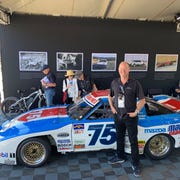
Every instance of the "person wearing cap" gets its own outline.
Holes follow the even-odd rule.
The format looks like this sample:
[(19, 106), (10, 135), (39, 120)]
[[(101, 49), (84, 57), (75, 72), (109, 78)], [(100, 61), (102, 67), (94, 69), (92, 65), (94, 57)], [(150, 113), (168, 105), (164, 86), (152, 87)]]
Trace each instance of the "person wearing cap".
[(75, 78), (74, 77), (75, 74), (74, 73), (72, 70), (67, 70), (67, 71), (65, 75), (66, 78), (63, 81), (63, 93), (66, 92), (67, 92), (67, 96), (68, 94), (66, 101), (63, 103), (70, 104), (71, 104), (77, 101), (78, 97), (78, 90), (77, 79)]
[(79, 97), (82, 97), (86, 95), (91, 92), (96, 91), (97, 91), (97, 88), (95, 83), (87, 77), (85, 77), (84, 73), (81, 71), (76, 71), (75, 76), (77, 79), (78, 88), (79, 92)]
[(51, 72), (50, 67), (48, 65), (44, 65), (42, 69), (43, 74), (45, 75), (44, 78), (41, 79), (41, 84), (44, 90), (46, 100), (46, 104), (48, 107), (53, 105), (53, 98), (55, 95), (56, 79), (55, 75)]

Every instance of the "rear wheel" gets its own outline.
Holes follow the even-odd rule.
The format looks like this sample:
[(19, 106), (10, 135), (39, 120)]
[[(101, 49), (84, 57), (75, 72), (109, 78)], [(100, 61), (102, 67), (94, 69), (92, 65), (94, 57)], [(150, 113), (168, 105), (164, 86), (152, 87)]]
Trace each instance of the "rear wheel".
[(8, 118), (11, 118), (16, 116), (20, 114), (21, 112), (22, 114), (21, 105), (19, 103), (15, 103), (19, 100), (18, 99), (17, 97), (10, 97), (6, 98), (2, 103), (1, 108), (2, 113)]
[(153, 136), (148, 142), (145, 148), (145, 152), (149, 157), (153, 159), (158, 160), (162, 159), (168, 156), (172, 151), (174, 147), (174, 143), (173, 139), (169, 136), (164, 134), (160, 134)]
[(48, 159), (50, 155), (50, 151), (51, 151), (50, 145), (45, 139), (39, 138), (31, 138), (24, 141), (20, 144), (18, 148), (17, 153), (18, 162), (23, 165), (34, 168), (35, 167), (39, 167), (43, 165)]

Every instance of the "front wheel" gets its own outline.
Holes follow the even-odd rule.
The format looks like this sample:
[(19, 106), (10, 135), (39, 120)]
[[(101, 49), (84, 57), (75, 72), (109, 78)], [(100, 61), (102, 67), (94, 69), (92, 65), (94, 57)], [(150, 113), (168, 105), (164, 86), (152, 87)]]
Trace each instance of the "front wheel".
[(148, 142), (145, 148), (145, 152), (149, 157), (153, 159), (158, 160), (162, 159), (168, 156), (172, 151), (174, 147), (174, 142), (172, 138), (168, 135), (163, 134), (160, 134), (153, 136)]
[(18, 98), (16, 97), (10, 97), (6, 98), (2, 103), (1, 108), (2, 113), (8, 118), (10, 118), (14, 117), (18, 115), (22, 112), (21, 107), (21, 106), (18, 102), (17, 104)]
[(17, 158), (19, 163), (26, 166), (27, 167), (31, 167), (33, 168), (42, 166), (48, 159), (50, 155), (50, 151), (51, 151), (50, 145), (45, 139), (39, 138), (30, 138), (22, 142), (19, 146), (17, 150)]

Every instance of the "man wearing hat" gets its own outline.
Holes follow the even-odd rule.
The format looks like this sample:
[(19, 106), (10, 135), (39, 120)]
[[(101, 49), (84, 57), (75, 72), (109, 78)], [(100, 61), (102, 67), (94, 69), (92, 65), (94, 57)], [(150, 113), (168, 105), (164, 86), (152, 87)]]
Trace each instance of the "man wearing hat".
[(42, 80), (41, 78), (41, 83), (44, 90), (46, 99), (46, 103), (48, 107), (53, 105), (53, 98), (55, 95), (56, 79), (55, 75), (51, 72), (50, 67), (48, 65), (44, 65), (42, 69), (42, 71), (45, 76)]
[(72, 70), (67, 70), (66, 74), (65, 75), (66, 79), (65, 77), (65, 80), (63, 80), (63, 93), (66, 93), (67, 91), (67, 98), (65, 102), (62, 103), (71, 104), (77, 101), (78, 95), (78, 90), (77, 79), (75, 78), (74, 77), (75, 74), (74, 73)]

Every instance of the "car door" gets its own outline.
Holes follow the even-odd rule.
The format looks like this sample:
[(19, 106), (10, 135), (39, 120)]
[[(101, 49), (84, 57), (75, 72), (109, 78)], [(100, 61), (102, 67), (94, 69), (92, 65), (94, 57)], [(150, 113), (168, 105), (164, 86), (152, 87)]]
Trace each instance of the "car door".
[[(115, 129), (113, 117), (111, 112), (110, 114), (107, 109), (107, 106), (106, 108), (104, 103), (102, 105), (98, 107), (86, 116), (84, 119), (73, 124), (72, 131), (72, 135), (73, 141), (74, 151), (87, 151), (91, 150), (110, 149), (114, 148), (115, 150), (116, 146), (115, 140), (116, 142)], [(109, 114), (109, 116), (108, 117), (108, 112)]]
[(167, 124), (169, 124), (169, 119), (167, 115), (167, 114), (171, 113), (169, 110), (153, 102), (146, 102), (145, 106), (143, 109), (145, 110), (143, 115), (140, 115), (139, 118), (138, 138), (142, 140), (147, 141), (153, 136), (156, 134), (161, 133), (167, 133)]

